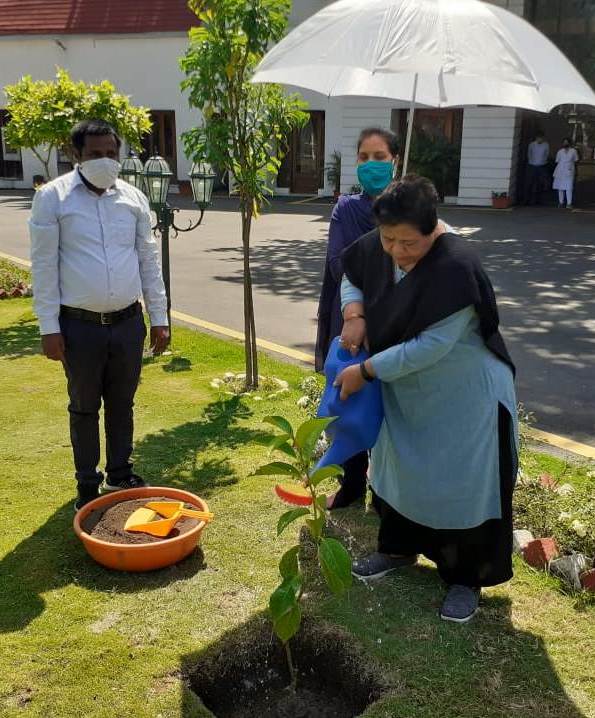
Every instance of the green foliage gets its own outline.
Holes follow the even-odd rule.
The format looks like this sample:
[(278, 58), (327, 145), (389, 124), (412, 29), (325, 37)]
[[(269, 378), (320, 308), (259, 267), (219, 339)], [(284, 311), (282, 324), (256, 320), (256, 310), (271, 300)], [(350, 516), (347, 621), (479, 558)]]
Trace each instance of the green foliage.
[(415, 133), (412, 140), (409, 164), (409, 170), (432, 180), (441, 198), (449, 194), (456, 193), (460, 163), (460, 150), (457, 146), (440, 136), (434, 137), (420, 131)]
[(303, 410), (312, 418), (316, 418), (318, 409), (324, 389), (323, 381), (317, 374), (312, 374), (303, 379), (300, 384), (300, 388), (303, 394), (298, 400), (297, 405)]
[(541, 485), (540, 479), (527, 479), (519, 483), (514, 494), (514, 523), (516, 527), (529, 529), (536, 537), (554, 537), (562, 553), (579, 552), (595, 559), (595, 481), (591, 481), (579, 486), (568, 484), (560, 484), (556, 489)]
[(31, 273), (27, 270), (19, 267), (13, 263), (6, 260), (0, 259), (0, 289), (9, 292), (19, 285), (31, 286)]
[(188, 92), (190, 105), (200, 110), (203, 119), (200, 125), (183, 134), (185, 153), (195, 161), (207, 161), (230, 174), (240, 199), (244, 269), (244, 317), (246, 384), (249, 390), (257, 387), (259, 382), (250, 258), (250, 239), (252, 218), (258, 216), (266, 196), (272, 194), (271, 183), (277, 174), (292, 131), (307, 122), (304, 102), (296, 95), (286, 95), (279, 85), (253, 85), (250, 81), (256, 67), (269, 48), (284, 36), (291, 0), (190, 0), (189, 6), (199, 18), (201, 26), (190, 30), (188, 50), (179, 62), (186, 77), (181, 87)]
[(258, 212), (266, 194), (272, 193), (270, 185), (278, 170), (293, 128), (303, 125), (307, 119), (303, 101), (296, 95), (286, 95), (279, 85), (252, 85), (250, 80), (256, 66), (271, 45), (279, 41), (285, 33), (291, 2), (286, 0), (191, 0), (189, 4), (202, 23), (200, 27), (191, 29), (189, 47), (180, 64), (186, 76), (181, 86), (189, 93), (190, 104), (201, 111), (204, 119), (202, 125), (187, 132), (183, 137), (187, 154), (195, 160), (204, 159), (233, 174), (242, 202)]
[[(264, 417), (264, 422), (283, 431), (281, 435), (268, 437), (271, 450), (284, 451), (284, 446), (289, 447), (294, 454), (294, 463), (276, 462), (270, 463), (256, 470), (254, 475), (271, 475), (286, 476), (291, 475), (309, 490), (311, 503), (285, 512), (278, 520), (277, 529), (278, 536), (291, 524), (302, 519), (312, 539), (316, 545), (320, 570), (331, 592), (339, 595), (348, 590), (352, 582), (351, 559), (346, 549), (338, 540), (324, 537), (327, 496), (316, 489), (322, 481), (342, 475), (344, 469), (335, 465), (313, 470), (315, 447), (322, 433), (334, 419), (310, 419), (301, 424), (295, 432), (287, 420), (279, 416)], [(295, 545), (285, 552), (279, 563), (279, 571), (282, 581), (270, 597), (269, 607), (275, 633), (285, 645), (292, 682), (291, 686), (295, 688), (297, 678), (288, 642), (298, 632), (301, 622), (300, 600), (302, 595), (303, 577), (299, 560), (299, 545)]]
[(334, 150), (331, 155), (331, 162), (328, 163), (325, 168), (327, 179), (332, 186), (335, 192), (340, 192), (341, 176), (341, 164), (342, 160), (340, 151)]
[(151, 127), (148, 110), (141, 107), (133, 107), (128, 97), (116, 92), (116, 88), (106, 80), (98, 84), (89, 84), (73, 81), (66, 70), (59, 68), (54, 81), (34, 81), (31, 76), (25, 76), (18, 83), (4, 87), (10, 120), (6, 128), (6, 140), (11, 146), (31, 149), (45, 167), (46, 177), (50, 177), (49, 164), (52, 152), (57, 148), (68, 152), (70, 147), (70, 131), (77, 122), (90, 118), (104, 119), (114, 126), (119, 134), (134, 148), (140, 149), (142, 136), (150, 131)]

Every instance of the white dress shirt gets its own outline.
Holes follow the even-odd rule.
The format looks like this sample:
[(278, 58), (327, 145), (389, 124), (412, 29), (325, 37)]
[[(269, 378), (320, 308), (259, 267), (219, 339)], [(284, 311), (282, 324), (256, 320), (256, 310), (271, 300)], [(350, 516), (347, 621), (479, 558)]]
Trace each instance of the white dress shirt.
[(158, 245), (152, 234), (150, 209), (146, 197), (130, 184), (118, 179), (114, 187), (98, 195), (86, 187), (77, 169), (46, 184), (36, 192), (29, 223), (35, 311), (38, 317), (42, 335), (60, 332), (59, 317), (60, 304), (97, 312), (114, 312), (129, 306), (143, 295), (152, 326), (167, 326), (167, 300), (159, 262)]
[(534, 141), (529, 144), (528, 153), (528, 163), (533, 166), (543, 166), (547, 164), (550, 152), (550, 148), (548, 143), (544, 141), (540, 143)]

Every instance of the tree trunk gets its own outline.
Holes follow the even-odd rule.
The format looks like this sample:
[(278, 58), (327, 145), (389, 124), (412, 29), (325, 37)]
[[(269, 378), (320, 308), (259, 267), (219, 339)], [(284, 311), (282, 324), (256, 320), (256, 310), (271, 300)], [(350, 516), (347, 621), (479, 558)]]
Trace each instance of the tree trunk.
[(253, 212), (253, 201), (251, 197), (243, 202), (241, 207), (244, 281), (244, 320), (245, 342), (246, 382), (247, 390), (258, 389), (258, 365), (252, 285), (250, 262), (250, 237)]
[(45, 171), (45, 181), (51, 181), (50, 163), (53, 146), (49, 148), (49, 149), (46, 157), (43, 157), (35, 148), (31, 148), (33, 153), (43, 166)]

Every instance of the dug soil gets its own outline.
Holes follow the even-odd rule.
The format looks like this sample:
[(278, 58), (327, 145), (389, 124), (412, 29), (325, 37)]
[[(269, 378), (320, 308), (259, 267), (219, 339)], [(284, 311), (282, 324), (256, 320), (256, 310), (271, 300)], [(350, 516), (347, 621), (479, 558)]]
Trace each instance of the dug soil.
[(291, 642), (294, 659), (299, 671), (298, 688), (296, 694), (288, 689), (289, 677), (285, 655), (277, 640), (271, 636), (270, 626), (265, 622), (258, 637), (252, 635), (236, 636), (201, 657), (199, 663), (191, 668), (188, 677), (190, 686), (216, 718), (354, 718), (360, 715), (389, 689), (379, 679), (380, 671), (374, 669), (369, 658), (362, 655), (345, 635), (335, 629), (318, 626), (314, 629), (305, 628)]
[[(163, 538), (144, 533), (124, 531), (124, 526), (129, 516), (136, 510), (144, 506), (149, 501), (170, 501), (165, 497), (151, 497), (141, 499), (129, 500), (116, 503), (108, 507), (92, 511), (82, 523), (82, 527), (85, 532), (93, 537), (110, 543), (129, 544), (142, 544), (166, 541), (188, 532), (200, 523), (197, 519), (185, 517), (181, 518), (167, 537)], [(196, 509), (197, 507), (185, 503), (186, 508)]]

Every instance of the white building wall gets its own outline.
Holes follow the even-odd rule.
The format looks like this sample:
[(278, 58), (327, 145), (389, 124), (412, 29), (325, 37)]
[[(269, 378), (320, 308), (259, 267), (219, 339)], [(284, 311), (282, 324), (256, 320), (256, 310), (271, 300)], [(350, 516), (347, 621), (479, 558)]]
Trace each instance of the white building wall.
[(391, 110), (395, 107), (395, 103), (380, 100), (370, 99), (345, 98), (343, 104), (342, 119), (341, 123), (342, 131), (341, 141), (342, 169), (341, 192), (349, 192), (352, 186), (358, 183), (356, 170), (357, 164), (357, 139), (362, 129), (369, 126), (379, 126), (390, 129), (391, 119)]
[(490, 205), (492, 200), (492, 192), (504, 192), (511, 193), (515, 182), (516, 156), (516, 147), (518, 143), (518, 111), (510, 108), (468, 108), (464, 111), (458, 204), (471, 205)]
[[(178, 140), (177, 159), (179, 180), (186, 179), (191, 165), (184, 155), (182, 143), (179, 139), (182, 133), (200, 122), (200, 114), (188, 106), (187, 95), (181, 93), (180, 84), (184, 76), (179, 68), (178, 60), (187, 49), (187, 36), (184, 32), (164, 35), (63, 36), (59, 37), (0, 38), (0, 108), (5, 107), (6, 99), (2, 89), (6, 84), (13, 84), (28, 73), (35, 79), (53, 79), (57, 66), (67, 69), (73, 79), (94, 83), (108, 78), (120, 92), (129, 95), (133, 103), (155, 110), (174, 110)], [(33, 175), (42, 173), (41, 166), (30, 152), (23, 152), (23, 169), (24, 177), (22, 182), (0, 181), (0, 187), (31, 187)]]

